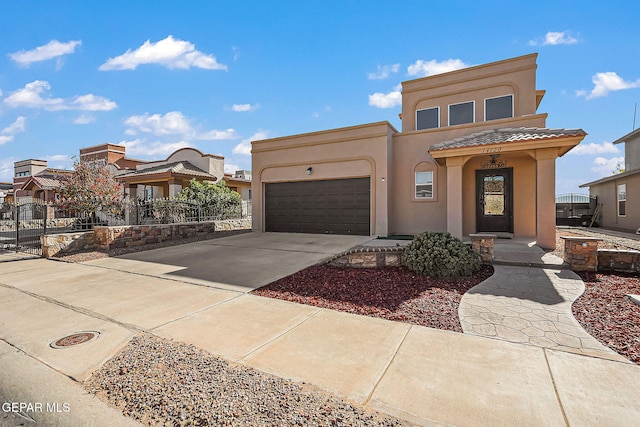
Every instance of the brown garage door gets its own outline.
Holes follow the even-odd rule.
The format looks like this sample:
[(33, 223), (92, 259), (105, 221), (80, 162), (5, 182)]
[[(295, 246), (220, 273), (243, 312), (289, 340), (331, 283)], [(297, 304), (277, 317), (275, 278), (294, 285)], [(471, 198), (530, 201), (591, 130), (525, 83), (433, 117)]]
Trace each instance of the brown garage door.
[(366, 235), (370, 235), (370, 178), (361, 178), (277, 183), (266, 184), (265, 193), (265, 230), (275, 232), (323, 233)]

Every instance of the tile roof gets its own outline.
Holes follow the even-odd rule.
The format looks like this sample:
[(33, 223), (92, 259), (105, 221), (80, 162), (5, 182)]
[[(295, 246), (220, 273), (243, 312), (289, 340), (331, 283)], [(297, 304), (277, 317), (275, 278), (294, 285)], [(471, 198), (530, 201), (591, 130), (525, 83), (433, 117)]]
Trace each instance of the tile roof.
[(23, 184), (23, 188), (29, 184), (30, 182), (34, 182), (36, 185), (42, 189), (53, 189), (60, 188), (61, 184), (61, 180), (53, 178), (44, 176), (39, 176), (35, 175), (37, 176), (33, 176)]
[(180, 161), (164, 164), (163, 164), (129, 172), (118, 176), (118, 178), (122, 178), (138, 176), (155, 175), (153, 174), (167, 173), (202, 177), (209, 178), (213, 178), (214, 176), (206, 172), (187, 161)]
[(512, 142), (538, 140), (545, 140), (557, 138), (576, 136), (584, 136), (587, 134), (581, 129), (559, 129), (537, 128), (509, 128), (486, 130), (448, 141), (432, 145), (429, 149), (429, 152), (449, 149), (489, 145)]

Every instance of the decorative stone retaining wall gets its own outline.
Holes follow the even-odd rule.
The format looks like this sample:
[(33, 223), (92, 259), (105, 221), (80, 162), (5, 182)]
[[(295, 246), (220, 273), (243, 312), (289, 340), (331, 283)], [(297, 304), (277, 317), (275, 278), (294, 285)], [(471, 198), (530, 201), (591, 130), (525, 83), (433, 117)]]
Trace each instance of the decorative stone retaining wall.
[(82, 232), (46, 235), (41, 236), (42, 256), (46, 258), (49, 258), (61, 252), (66, 253), (95, 249), (94, 240), (94, 235), (93, 231)]
[(565, 262), (569, 264), (572, 270), (577, 271), (597, 271), (598, 267), (598, 242), (603, 240), (599, 238), (585, 237), (572, 237), (560, 236), (564, 241), (564, 254), (563, 258)]
[(354, 267), (365, 268), (391, 266), (400, 266), (400, 255), (403, 249), (399, 247), (358, 247), (342, 253), (328, 260), (327, 264), (340, 267)]
[(598, 249), (598, 271), (613, 271), (636, 272), (640, 272), (640, 251), (632, 250), (602, 249)]
[(481, 262), (492, 262), (494, 259), (494, 242), (497, 236), (492, 234), (470, 234), (472, 241), (472, 247), (474, 252), (480, 256)]
[(171, 224), (162, 224), (106, 227), (97, 225), (92, 231), (80, 233), (69, 233), (41, 236), (43, 257), (51, 257), (61, 252), (66, 253), (94, 249), (107, 250), (117, 248), (130, 247), (192, 237), (203, 234), (212, 233), (218, 231), (243, 230), (250, 230), (252, 226), (251, 219), (234, 219), (228, 220)]
[(564, 254), (564, 261), (570, 265), (573, 270), (578, 271), (611, 271), (640, 272), (640, 251), (632, 250), (606, 249), (598, 249), (598, 242), (604, 239), (599, 238), (580, 237), (560, 237), (565, 241)]

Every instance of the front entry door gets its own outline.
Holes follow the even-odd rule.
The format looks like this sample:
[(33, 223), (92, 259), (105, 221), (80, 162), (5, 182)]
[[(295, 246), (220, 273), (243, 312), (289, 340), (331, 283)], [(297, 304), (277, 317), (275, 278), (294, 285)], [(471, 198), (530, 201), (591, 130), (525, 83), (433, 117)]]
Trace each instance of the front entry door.
[(476, 171), (476, 196), (477, 200), (476, 215), (476, 224), (478, 232), (502, 232), (513, 233), (513, 207), (512, 184), (512, 168), (501, 169), (481, 170)]

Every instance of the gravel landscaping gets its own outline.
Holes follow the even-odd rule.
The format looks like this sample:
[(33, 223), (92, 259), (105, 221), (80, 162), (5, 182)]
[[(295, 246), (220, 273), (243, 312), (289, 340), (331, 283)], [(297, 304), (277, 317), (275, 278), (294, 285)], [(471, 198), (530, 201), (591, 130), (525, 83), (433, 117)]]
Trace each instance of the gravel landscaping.
[(118, 408), (126, 415), (147, 425), (158, 426), (374, 426), (404, 426), (408, 424), (403, 421), (371, 411), (336, 398), (330, 394), (316, 389), (308, 385), (285, 380), (241, 365), (233, 365), (193, 346), (163, 339), (149, 335), (141, 335), (136, 337), (119, 353), (91, 376), (84, 384), (85, 389)]
[(590, 272), (579, 273), (585, 284), (585, 293), (573, 304), (572, 309), (574, 316), (587, 332), (603, 344), (640, 366), (640, 307), (624, 295), (631, 294), (640, 295), (640, 275), (636, 274), (614, 273), (603, 274)]
[(319, 265), (308, 268), (253, 291), (253, 294), (352, 313), (406, 322), (429, 327), (458, 332), (462, 332), (458, 316), (458, 305), (463, 294), (477, 284), (485, 280), (493, 274), (493, 267), (484, 264), (476, 275), (452, 280), (436, 279), (416, 274), (404, 268), (398, 267), (370, 268), (347, 268)]

